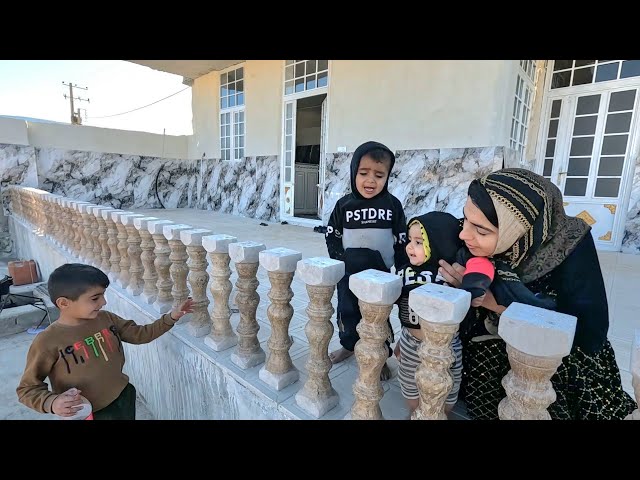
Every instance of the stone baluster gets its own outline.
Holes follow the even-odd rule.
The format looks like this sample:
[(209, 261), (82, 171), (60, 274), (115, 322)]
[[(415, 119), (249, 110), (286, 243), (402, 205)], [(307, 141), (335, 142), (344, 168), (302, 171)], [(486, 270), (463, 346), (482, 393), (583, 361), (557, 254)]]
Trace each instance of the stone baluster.
[(387, 320), (394, 304), (401, 292), (402, 282), (398, 275), (371, 269), (349, 276), (349, 289), (357, 296), (362, 318), (356, 329), (361, 339), (355, 345), (354, 353), (357, 360), (359, 373), (353, 388), (355, 398), (350, 415), (352, 419), (368, 420), (383, 419), (379, 404), (384, 393), (380, 379), (381, 370), (388, 356), (388, 351), (385, 341), (390, 334)]
[(67, 213), (62, 204), (63, 197), (51, 193), (47, 199), (44, 213), (49, 227), (46, 236), (52, 243), (57, 244), (57, 240), (62, 234), (62, 228), (68, 223)]
[(17, 192), (18, 192), (17, 199), (18, 197), (18, 205), (20, 206), (21, 218), (24, 222), (28, 222), (28, 206), (26, 202), (26, 193), (24, 189), (25, 188), (19, 188)]
[(143, 273), (142, 277), (143, 283), (143, 289), (140, 299), (147, 304), (153, 304), (157, 296), (157, 280), (158, 278), (154, 264), (155, 260), (155, 254), (153, 253), (155, 246), (152, 236), (148, 229), (148, 222), (160, 220), (156, 217), (136, 217), (133, 222), (136, 229), (137, 229), (141, 239), (140, 247), (142, 251), (140, 257), (143, 267)]
[(208, 254), (211, 265), (211, 275), (210, 290), (214, 299), (211, 317), (212, 322), (211, 333), (204, 339), (205, 344), (216, 351), (222, 351), (237, 345), (237, 337), (232, 328), (230, 321), (229, 297), (232, 290), (232, 284), (230, 280), (231, 271), (229, 267), (230, 259), (228, 248), (229, 244), (237, 241), (236, 237), (222, 234), (205, 236), (202, 239), (202, 244)]
[[(89, 209), (92, 228), (91, 234), (93, 247), (91, 254), (94, 266), (101, 269), (102, 261), (102, 246), (100, 240), (100, 235), (98, 217), (101, 211), (109, 207), (105, 207), (97, 204)], [(104, 273), (108, 273), (108, 269), (107, 271)]]
[(143, 214), (128, 214), (119, 216), (121, 223), (125, 226), (127, 237), (127, 254), (129, 262), (129, 281), (126, 288), (127, 293), (132, 296), (137, 296), (141, 294), (143, 289), (143, 278), (142, 280), (143, 268), (141, 258), (142, 251), (140, 247), (141, 239), (138, 231), (133, 223), (135, 218), (144, 218)]
[(498, 327), (498, 333), (505, 342), (511, 369), (503, 379), (502, 383), (507, 395), (498, 405), (498, 417), (503, 420), (551, 420), (547, 407), (556, 400), (556, 394), (550, 380), (562, 362), (562, 358), (571, 352), (576, 326), (576, 317), (540, 308), (514, 302), (502, 313)]
[(51, 197), (55, 198), (52, 193), (44, 191), (40, 195), (39, 201), (40, 215), (40, 219), (42, 223), (41, 233), (46, 237), (49, 237), (52, 226), (53, 228), (53, 223), (50, 214), (50, 208), (53, 206), (50, 200), (50, 196)]
[(189, 334), (195, 337), (200, 337), (208, 335), (211, 330), (211, 320), (208, 311), (209, 300), (206, 291), (209, 279), (209, 275), (207, 272), (206, 250), (202, 247), (202, 236), (211, 235), (211, 231), (204, 229), (180, 230), (180, 239), (185, 246), (189, 258), (188, 263), (189, 271), (187, 279), (192, 293), (193, 305), (193, 314), (187, 326), (187, 330)]
[(133, 213), (131, 212), (127, 212), (117, 209), (109, 211), (103, 211), (102, 214), (104, 220), (107, 228), (107, 244), (109, 251), (109, 260), (110, 266), (108, 276), (111, 281), (115, 283), (119, 283), (120, 273), (120, 264), (121, 258), (119, 249), (118, 228), (119, 221), (116, 220), (117, 214)]
[(24, 219), (26, 223), (30, 223), (31, 215), (31, 210), (29, 201), (29, 197), (27, 188), (25, 188), (20, 190), (20, 202), (22, 206), (22, 209), (24, 213)]
[(259, 377), (262, 381), (276, 390), (280, 390), (293, 383), (299, 379), (299, 372), (294, 366), (289, 353), (290, 348), (293, 342), (288, 332), (290, 323), (294, 310), (290, 303), (294, 293), (290, 288), (298, 261), (302, 259), (302, 254), (297, 251), (285, 248), (275, 248), (259, 252), (259, 263), (268, 273), (271, 287), (268, 294), (271, 302), (267, 309), (267, 315), (271, 325), (271, 333), (268, 343), (269, 349), (265, 365), (260, 370)]
[(33, 188), (31, 192), (31, 199), (33, 211), (33, 224), (37, 234), (41, 233), (42, 229), (41, 211), (40, 204), (41, 190)]
[(20, 191), (18, 187), (14, 186), (10, 186), (9, 189), (11, 214), (15, 217), (21, 219), (23, 218), (23, 214), (21, 206), (20, 197)]
[(71, 200), (67, 199), (67, 201), (71, 208), (72, 213), (73, 231), (73, 250), (77, 258), (81, 261), (84, 238), (83, 234), (84, 228), (80, 205), (88, 205), (88, 202)]
[(264, 362), (266, 355), (260, 345), (257, 334), (260, 328), (256, 318), (256, 312), (260, 298), (257, 289), (259, 282), (256, 276), (259, 264), (259, 252), (265, 250), (265, 244), (249, 241), (229, 244), (230, 259), (234, 262), (238, 276), (236, 287), (238, 291), (236, 301), (240, 314), (240, 321), (237, 328), (238, 342), (230, 360), (242, 369), (248, 369)]
[(91, 225), (91, 229), (92, 247), (91, 257), (93, 261), (94, 266), (100, 268), (102, 261), (101, 253), (102, 247), (99, 238), (100, 233), (99, 230), (99, 224), (97, 218), (98, 213), (108, 207), (104, 207), (100, 205), (96, 205), (89, 209)]
[(29, 223), (29, 218), (30, 214), (28, 201), (27, 192), (25, 188), (21, 188), (19, 191), (19, 203), (21, 207), (22, 219), (25, 223)]
[(121, 217), (132, 214), (131, 212), (115, 211), (110, 213), (117, 230), (117, 249), (119, 253), (119, 270), (116, 281), (117, 285), (124, 289), (128, 288), (130, 276), (129, 271), (130, 264), (128, 254), (128, 237), (126, 227), (121, 221)]
[(340, 402), (337, 392), (332, 387), (329, 375), (332, 364), (328, 354), (328, 346), (334, 331), (331, 320), (334, 310), (331, 301), (336, 285), (344, 275), (345, 269), (344, 262), (324, 257), (315, 257), (302, 260), (297, 263), (297, 273), (305, 284), (309, 298), (309, 304), (306, 309), (309, 320), (306, 325), (305, 330), (309, 345), (309, 355), (306, 365), (308, 376), (303, 388), (299, 390), (295, 397), (296, 402), (301, 409), (319, 419)]
[[(182, 230), (193, 230), (193, 227), (185, 224), (170, 224), (163, 226), (163, 233), (169, 244), (170, 250), (169, 259), (171, 263), (169, 271), (173, 285), (171, 291), (173, 301), (172, 308), (177, 309), (189, 297), (190, 293), (187, 284), (187, 278), (189, 271), (187, 263), (188, 255), (185, 246), (179, 237)], [(188, 323), (192, 314), (186, 314), (176, 324)]]
[(14, 215), (19, 219), (23, 219), (24, 217), (23, 209), (21, 199), (21, 193), (22, 187), (12, 186), (11, 194), (12, 202), (11, 208)]
[(110, 270), (110, 263), (109, 259), (110, 255), (110, 250), (108, 244), (107, 226), (104, 217), (104, 212), (111, 212), (115, 210), (111, 207), (102, 207), (102, 208), (92, 210), (96, 219), (98, 227), (98, 236), (93, 238), (95, 238), (94, 253), (99, 259), (98, 264), (100, 269), (106, 274), (108, 274)]
[(42, 235), (46, 236), (49, 228), (49, 220), (46, 216), (46, 198), (50, 193), (42, 191), (35, 192), (35, 204), (37, 209), (38, 233)]
[(171, 262), (169, 258), (170, 250), (168, 242), (163, 233), (163, 227), (174, 223), (167, 220), (154, 220), (147, 222), (148, 231), (152, 236), (155, 246), (153, 253), (155, 257), (154, 264), (155, 270), (157, 274), (156, 291), (156, 298), (152, 306), (158, 313), (163, 314), (171, 311), (173, 299), (171, 292), (173, 284), (170, 274), (170, 268)]
[(35, 219), (33, 203), (32, 188), (27, 186), (24, 191), (24, 202), (26, 205), (27, 218), (27, 222), (33, 226), (35, 223)]
[(25, 215), (25, 221), (30, 224), (32, 224), (32, 213), (31, 200), (30, 191), (29, 187), (25, 187), (21, 192), (21, 202), (24, 207)]
[(87, 264), (94, 264), (93, 255), (93, 244), (92, 235), (93, 223), (91, 219), (93, 216), (91, 213), (91, 209), (97, 205), (86, 203), (84, 204), (80, 204), (79, 207), (82, 219), (82, 239), (80, 261)]
[(26, 216), (25, 207), (23, 200), (23, 187), (15, 187), (13, 193), (14, 191), (15, 208), (18, 213), (18, 218), (24, 221), (26, 220)]
[(46, 238), (50, 237), (53, 226), (53, 223), (51, 219), (51, 209), (53, 206), (52, 200), (54, 199), (53, 194), (46, 192), (40, 194), (39, 199), (39, 207), (41, 211), (41, 215), (40, 219), (41, 223), (42, 221), (40, 230), (42, 235)]
[(16, 194), (18, 209), (20, 213), (19, 218), (25, 222), (27, 221), (27, 206), (25, 200), (25, 195), (24, 188), (20, 187), (16, 187)]
[(425, 339), (418, 348), (418, 353), (421, 362), (416, 370), (415, 376), (420, 398), (418, 406), (411, 416), (412, 420), (446, 420), (445, 405), (446, 399), (453, 386), (453, 378), (450, 372), (451, 366), (455, 358), (451, 345), (453, 338), (470, 307), (471, 294), (464, 290), (437, 284), (426, 284), (410, 292), (409, 299), (409, 307), (418, 316), (421, 330), (424, 334)]
[[(636, 329), (634, 341), (632, 346), (630, 368), (632, 376), (632, 384), (637, 405), (640, 405), (640, 329)], [(640, 407), (638, 407), (624, 419), (626, 420), (640, 420)]]
[(30, 222), (33, 230), (37, 233), (38, 229), (38, 223), (36, 199), (36, 195), (34, 191), (35, 189), (31, 187), (28, 187), (27, 197), (28, 199), (30, 215)]
[(38, 193), (36, 188), (30, 188), (29, 195), (32, 215), (31, 220), (32, 220), (31, 224), (35, 227), (36, 231), (38, 230), (39, 222), (38, 199), (37, 201)]
[(75, 231), (74, 224), (75, 218), (70, 203), (70, 199), (62, 197), (58, 197), (56, 203), (56, 208), (52, 211), (53, 215), (52, 219), (57, 226), (56, 227), (54, 236), (59, 244), (68, 252), (73, 253), (73, 240)]

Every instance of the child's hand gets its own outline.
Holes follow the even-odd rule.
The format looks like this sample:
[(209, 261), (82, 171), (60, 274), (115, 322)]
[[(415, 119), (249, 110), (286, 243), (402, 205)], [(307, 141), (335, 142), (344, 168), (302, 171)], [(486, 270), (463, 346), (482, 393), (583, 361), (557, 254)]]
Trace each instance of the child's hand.
[(70, 389), (57, 396), (55, 400), (52, 403), (51, 412), (61, 417), (67, 417), (72, 416), (81, 408), (82, 400), (80, 395), (81, 391), (75, 388), (70, 388)]
[(478, 297), (474, 298), (471, 302), (471, 307), (480, 307), (483, 303), (485, 299), (486, 295), (486, 291), (484, 294)]
[(176, 321), (180, 319), (180, 318), (188, 313), (193, 313), (193, 308), (192, 306), (193, 302), (193, 298), (189, 298), (177, 309), (172, 310), (170, 314), (171, 318)]
[(394, 348), (394, 350), (393, 352), (399, 362), (401, 354), (399, 342), (398, 342)]

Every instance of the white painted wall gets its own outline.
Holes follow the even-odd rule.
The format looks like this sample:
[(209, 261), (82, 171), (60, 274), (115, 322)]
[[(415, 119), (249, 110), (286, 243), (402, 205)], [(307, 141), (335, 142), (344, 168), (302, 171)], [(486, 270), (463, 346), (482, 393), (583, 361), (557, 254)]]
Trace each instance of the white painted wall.
[(283, 112), (282, 99), (284, 72), (284, 60), (260, 60), (258, 61), (246, 61), (245, 66), (245, 78), (246, 132), (247, 130), (245, 156), (281, 155), (280, 151), (282, 131), (282, 116)]
[(336, 152), (338, 146), (346, 146), (348, 151), (354, 151), (357, 146), (367, 140), (378, 140), (394, 150), (491, 146), (508, 144), (508, 132), (506, 115), (510, 93), (515, 91), (514, 64), (518, 61), (490, 60), (453, 61), (447, 60), (401, 60), (391, 61), (383, 60), (349, 61), (337, 60), (331, 62), (329, 82), (329, 112), (328, 152)]
[(0, 117), (0, 143), (8, 144), (29, 145), (27, 126), (27, 122), (22, 120)]
[(0, 118), (0, 143), (27, 145), (40, 148), (51, 148), (148, 156), (167, 158), (186, 159), (188, 154), (188, 136), (166, 136), (145, 132), (101, 128), (97, 127), (33, 121), (28, 121), (17, 119)]
[(197, 159), (202, 158), (203, 154), (207, 158), (220, 158), (219, 102), (219, 80), (220, 74), (216, 71), (194, 80), (192, 88), (193, 136), (189, 137), (188, 150), (188, 158), (193, 159)]
[[(282, 110), (282, 93), (283, 61), (265, 60), (254, 60), (235, 65), (230, 69), (244, 66), (245, 108), (245, 156), (279, 155), (281, 136)], [(201, 158), (204, 152), (206, 158), (220, 158), (219, 110), (219, 84), (220, 74), (231, 69), (212, 72), (195, 80), (192, 88), (193, 126), (194, 135), (189, 144), (188, 158)]]
[[(515, 88), (515, 71), (517, 60), (483, 60), (461, 61), (408, 60), (344, 61), (330, 61), (328, 152), (336, 152), (339, 145), (352, 152), (360, 143), (374, 138), (397, 150), (454, 147), (470, 147), (504, 145), (508, 144), (509, 122), (508, 111)], [(250, 60), (243, 64), (245, 69), (246, 155), (280, 155), (282, 116), (283, 60)], [(193, 90), (194, 120), (194, 137), (189, 149), (189, 158), (199, 158), (204, 150), (209, 158), (211, 149), (219, 157), (218, 103), (219, 71), (195, 80)]]

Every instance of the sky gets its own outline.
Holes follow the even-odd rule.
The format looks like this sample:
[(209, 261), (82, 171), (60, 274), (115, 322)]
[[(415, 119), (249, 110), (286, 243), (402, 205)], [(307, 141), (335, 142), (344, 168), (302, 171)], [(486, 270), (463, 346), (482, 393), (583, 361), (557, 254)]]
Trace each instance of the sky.
[[(74, 100), (74, 109), (86, 109), (86, 119), (83, 111), (83, 125), (117, 129), (140, 131), (162, 134), (164, 129), (167, 135), (192, 135), (191, 89), (182, 83), (182, 76), (162, 72), (126, 61), (116, 60), (0, 60), (0, 115), (24, 117), (70, 123), (70, 101), (62, 95), (69, 94), (69, 88), (62, 83), (78, 85), (89, 90), (73, 89), (74, 97), (88, 98), (90, 102)], [(181, 92), (152, 105), (145, 106), (177, 92)], [(118, 115), (140, 107), (145, 107), (136, 111)]]

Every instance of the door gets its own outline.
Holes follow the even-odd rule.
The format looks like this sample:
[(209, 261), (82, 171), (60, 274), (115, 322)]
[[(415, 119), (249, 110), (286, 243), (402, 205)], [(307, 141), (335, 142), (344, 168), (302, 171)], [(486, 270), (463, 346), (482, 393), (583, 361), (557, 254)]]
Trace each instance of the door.
[(326, 107), (327, 99), (325, 98), (322, 103), (321, 112), (321, 127), (320, 150), (320, 156), (318, 178), (317, 186), (318, 190), (317, 211), (318, 218), (323, 219), (324, 188), (325, 170), (326, 158), (325, 160), (326, 148), (326, 133), (327, 125)]
[(637, 121), (638, 87), (594, 90), (547, 99), (545, 108), (546, 116), (546, 139), (542, 146), (544, 155), (542, 174), (556, 184), (563, 194), (566, 214), (583, 218), (592, 228), (592, 234), (598, 248), (604, 250), (617, 250), (621, 241), (622, 225), (625, 216), (622, 209), (625, 187), (633, 157), (634, 134)]
[(283, 184), (282, 206), (281, 210), (285, 216), (290, 218), (294, 216), (294, 191), (295, 175), (294, 177), (295, 155), (296, 121), (296, 100), (284, 102), (284, 128), (283, 157), (284, 159), (282, 172)]

